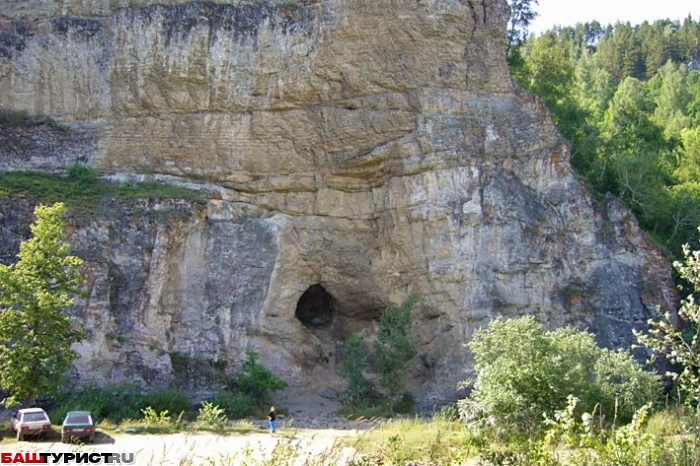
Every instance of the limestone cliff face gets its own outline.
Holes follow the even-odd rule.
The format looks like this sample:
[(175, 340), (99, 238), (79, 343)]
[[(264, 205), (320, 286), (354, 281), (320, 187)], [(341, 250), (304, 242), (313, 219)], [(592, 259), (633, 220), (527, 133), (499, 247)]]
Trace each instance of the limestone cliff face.
[[(177, 358), (239, 364), (245, 348), (257, 349), (262, 361), (300, 390), (318, 391), (341, 387), (335, 372), (346, 336), (357, 330), (372, 338), (376, 319), (387, 305), (398, 305), (411, 294), (417, 296), (414, 331), (421, 343), (409, 386), (425, 402), (450, 398), (471, 363), (463, 344), (476, 328), (496, 317), (534, 314), (550, 327), (572, 324), (594, 330), (604, 346), (629, 346), (632, 328), (642, 326), (657, 305), (670, 310), (675, 300), (668, 261), (642, 235), (630, 213), (612, 199), (596, 203), (570, 169), (568, 149), (541, 103), (513, 87), (505, 62), (506, 0), (304, 0), (300, 1), (238, 0), (209, 2), (126, 0), (0, 1), (0, 110), (51, 116), (59, 125), (4, 126), (0, 135), (0, 170), (33, 169), (58, 172), (75, 163), (86, 163), (106, 177), (143, 175), (201, 187), (210, 199), (204, 204), (181, 201), (105, 205), (108, 216), (73, 222), (73, 249), (86, 260), (91, 293), (76, 310), (91, 330), (91, 339), (81, 346), (77, 370), (110, 380), (137, 375), (153, 385), (172, 381)], [(29, 209), (21, 216), (6, 205), (2, 228), (13, 233), (28, 223)], [(11, 260), (9, 239), (1, 258)]]

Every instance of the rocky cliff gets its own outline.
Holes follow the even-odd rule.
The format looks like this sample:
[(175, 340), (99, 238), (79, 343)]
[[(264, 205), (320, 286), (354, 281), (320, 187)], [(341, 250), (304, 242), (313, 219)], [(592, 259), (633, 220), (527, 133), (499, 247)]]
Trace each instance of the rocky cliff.
[[(90, 295), (75, 311), (89, 327), (91, 338), (80, 346), (79, 373), (111, 382), (133, 375), (151, 384), (182, 383), (182, 377), (204, 377), (192, 362), (218, 367), (240, 363), (245, 348), (257, 349), (262, 362), (302, 392), (341, 388), (336, 372), (344, 340), (354, 330), (371, 339), (381, 310), (415, 294), (414, 331), (421, 345), (411, 373), (410, 388), (425, 403), (452, 397), (471, 363), (463, 342), (493, 317), (533, 314), (550, 327), (571, 324), (594, 331), (603, 346), (629, 346), (632, 328), (642, 326), (657, 305), (670, 310), (675, 300), (668, 260), (643, 237), (630, 213), (612, 199), (595, 202), (570, 169), (569, 150), (541, 103), (513, 87), (505, 61), (505, 32), (508, 15), (506, 0), (236, 0), (207, 2), (131, 0), (2, 0), (0, 11), (0, 110), (48, 116), (54, 124), (3, 125), (0, 170), (62, 171), (76, 163), (85, 163), (104, 176), (119, 179), (140, 176), (193, 186), (207, 195), (207, 202), (143, 200), (126, 205), (106, 200), (102, 214), (71, 222), (73, 251), (85, 259)], [(4, 261), (29, 221), (31, 210), (14, 204), (3, 207)]]

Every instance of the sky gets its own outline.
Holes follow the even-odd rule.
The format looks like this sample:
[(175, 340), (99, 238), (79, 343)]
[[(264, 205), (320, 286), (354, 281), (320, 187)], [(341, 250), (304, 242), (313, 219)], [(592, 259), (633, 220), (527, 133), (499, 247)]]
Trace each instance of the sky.
[(530, 33), (538, 34), (556, 25), (565, 26), (571, 26), (588, 21), (597, 20), (603, 25), (613, 24), (619, 20), (624, 22), (629, 21), (632, 25), (640, 24), (646, 20), (650, 22), (660, 19), (682, 20), (690, 14), (695, 21), (700, 21), (700, 0), (539, 0), (537, 5), (533, 7), (540, 14), (528, 28)]

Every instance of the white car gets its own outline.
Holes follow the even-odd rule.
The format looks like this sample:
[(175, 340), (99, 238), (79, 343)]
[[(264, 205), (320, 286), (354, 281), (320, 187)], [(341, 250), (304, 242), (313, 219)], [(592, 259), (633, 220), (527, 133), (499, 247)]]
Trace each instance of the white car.
[(51, 423), (49, 417), (43, 409), (39, 408), (28, 408), (18, 410), (11, 419), (11, 429), (16, 433), (16, 437), (18, 441), (24, 440), (26, 437), (33, 436), (46, 439), (51, 431)]

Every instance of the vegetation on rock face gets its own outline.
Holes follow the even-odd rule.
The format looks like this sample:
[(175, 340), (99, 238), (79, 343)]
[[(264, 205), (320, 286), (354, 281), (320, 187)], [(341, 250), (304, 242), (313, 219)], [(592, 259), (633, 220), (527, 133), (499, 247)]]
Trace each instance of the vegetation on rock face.
[(696, 227), (700, 222), (700, 82), (700, 23), (689, 17), (682, 21), (661, 20), (636, 26), (625, 23), (606, 26), (593, 22), (550, 30), (536, 37), (531, 35), (516, 43), (509, 55), (510, 72), (521, 87), (539, 96), (551, 111), (556, 125), (572, 145), (571, 161), (575, 169), (601, 194), (609, 193), (621, 199), (634, 212), (642, 227), (672, 254), (677, 254), (683, 243), (694, 243), (698, 237)]
[(14, 111), (4, 110), (0, 110), (0, 128), (23, 128), (46, 125), (55, 130), (63, 130), (64, 128), (54, 120), (49, 117), (41, 115), (32, 115), (23, 110)]
[(178, 198), (196, 201), (202, 200), (202, 196), (190, 190), (159, 182), (115, 183), (101, 180), (93, 170), (83, 165), (74, 165), (68, 169), (65, 176), (58, 176), (45, 173), (27, 172), (18, 172), (0, 173), (0, 197), (13, 197), (22, 196), (34, 199), (38, 202), (55, 202), (60, 201), (73, 211), (80, 212), (95, 212), (103, 199), (123, 200), (154, 197), (159, 198)]
[(71, 348), (72, 344), (82, 340), (86, 334), (72, 320), (67, 312), (73, 304), (73, 297), (82, 291), (82, 280), (80, 275), (81, 259), (70, 254), (63, 220), (65, 208), (63, 204), (59, 203), (52, 206), (39, 205), (35, 210), (36, 221), (31, 226), (32, 238), (21, 243), (17, 263), (8, 266), (0, 264), (0, 366), (2, 370), (0, 386), (12, 394), (2, 402), (8, 407), (20, 402), (30, 406), (37, 396), (54, 394), (62, 384), (76, 354)]

